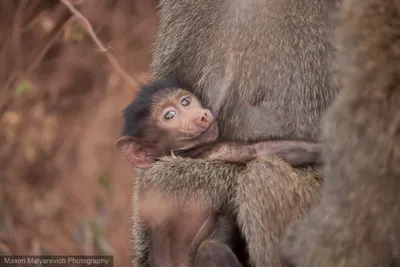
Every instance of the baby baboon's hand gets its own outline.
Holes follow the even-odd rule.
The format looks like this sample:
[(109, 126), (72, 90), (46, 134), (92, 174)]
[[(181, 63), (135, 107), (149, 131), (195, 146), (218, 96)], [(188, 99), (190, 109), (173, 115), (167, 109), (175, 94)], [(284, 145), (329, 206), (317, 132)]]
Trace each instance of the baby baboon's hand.
[(322, 153), (323, 145), (315, 142), (300, 141), (294, 140), (279, 140), (277, 141), (270, 141), (262, 142), (254, 144), (256, 152), (256, 157), (269, 156), (273, 156), (278, 157), (293, 166), (298, 166), (310, 164), (323, 164)]

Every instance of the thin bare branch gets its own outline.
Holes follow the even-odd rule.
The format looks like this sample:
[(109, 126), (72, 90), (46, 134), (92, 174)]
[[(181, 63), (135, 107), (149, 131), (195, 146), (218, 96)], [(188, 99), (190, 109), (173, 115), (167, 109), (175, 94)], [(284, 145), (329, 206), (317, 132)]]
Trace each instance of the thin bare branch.
[(71, 16), (71, 18), (64, 22), (61, 22), (60, 26), (56, 29), (55, 28), (54, 33), (50, 34), (49, 37), (48, 41), (46, 41), (44, 46), (32, 63), (31, 62), (25, 73), (18, 69), (13, 71), (9, 76), (7, 80), (2, 88), (3, 89), (0, 95), (0, 110), (4, 105), (9, 100), (5, 97), (7, 93), (7, 89), (11, 87), (11, 86), (15, 80), (15, 79), (20, 78), (26, 75), (27, 74), (31, 74), (40, 63), (43, 59), (49, 50), (54, 44), (59, 37), (66, 24), (73, 19), (75, 18)]
[(40, 63), (48, 52), (49, 50), (54, 44), (60, 36), (62, 32), (62, 31), (69, 22), (72, 21), (72, 18), (70, 18), (62, 24), (54, 33), (50, 38), (49, 40), (44, 47), (38, 54), (38, 55), (28, 68), (28, 73), (30, 73), (34, 71), (34, 70)]
[(101, 52), (104, 52), (108, 60), (113, 67), (116, 72), (123, 78), (133, 87), (137, 87), (137, 85), (138, 85), (130, 75), (122, 68), (114, 56), (110, 53), (108, 51), (96, 35), (90, 23), (73, 5), (69, 0), (60, 0), (70, 11), (78, 20), (81, 25), (86, 31), (95, 43), (98, 48), (99, 48)]

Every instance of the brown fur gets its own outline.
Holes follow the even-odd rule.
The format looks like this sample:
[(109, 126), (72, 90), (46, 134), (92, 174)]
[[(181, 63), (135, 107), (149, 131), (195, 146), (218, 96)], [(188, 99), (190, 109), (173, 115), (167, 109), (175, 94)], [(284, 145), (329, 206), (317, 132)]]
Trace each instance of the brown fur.
[(341, 6), (338, 34), (338, 39), (342, 45), (338, 58), (343, 88), (327, 114), (324, 126), (324, 138), (328, 147), (326, 155), (326, 180), (323, 191), (321, 204), (317, 207), (303, 220), (293, 225), (283, 245), (287, 261), (299, 267), (346, 267), (350, 266), (367, 267), (400, 266), (400, 39), (400, 18), (399, 1), (391, 0), (344, 0)]

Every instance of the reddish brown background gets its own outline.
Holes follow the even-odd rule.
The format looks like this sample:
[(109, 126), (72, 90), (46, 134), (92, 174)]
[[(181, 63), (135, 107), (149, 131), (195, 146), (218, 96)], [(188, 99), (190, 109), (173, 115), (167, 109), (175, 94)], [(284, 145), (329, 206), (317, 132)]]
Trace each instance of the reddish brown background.
[[(129, 226), (132, 173), (130, 166), (115, 147), (115, 142), (119, 136), (121, 124), (121, 110), (134, 97), (136, 89), (124, 80), (108, 62), (105, 55), (94, 44), (64, 5), (57, 1), (45, 0), (0, 0), (0, 253), (9, 253), (19, 255), (33, 254), (68, 255), (81, 254), (85, 255), (114, 254), (114, 266), (127, 266), (129, 257)], [(71, 0), (91, 23), (98, 37), (135, 81), (145, 81), (157, 22), (156, 11), (157, 0)]]

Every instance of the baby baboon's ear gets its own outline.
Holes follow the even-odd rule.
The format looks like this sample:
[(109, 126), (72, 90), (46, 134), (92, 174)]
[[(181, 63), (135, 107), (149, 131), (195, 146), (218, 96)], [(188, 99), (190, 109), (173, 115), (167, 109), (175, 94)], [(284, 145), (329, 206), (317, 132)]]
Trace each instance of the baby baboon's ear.
[(134, 166), (140, 168), (148, 168), (154, 161), (153, 156), (154, 158), (155, 153), (154, 149), (149, 147), (145, 145), (143, 141), (142, 141), (137, 138), (129, 136), (125, 136), (121, 138), (116, 142), (117, 148), (121, 150), (123, 154), (130, 163)]

